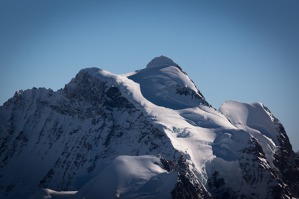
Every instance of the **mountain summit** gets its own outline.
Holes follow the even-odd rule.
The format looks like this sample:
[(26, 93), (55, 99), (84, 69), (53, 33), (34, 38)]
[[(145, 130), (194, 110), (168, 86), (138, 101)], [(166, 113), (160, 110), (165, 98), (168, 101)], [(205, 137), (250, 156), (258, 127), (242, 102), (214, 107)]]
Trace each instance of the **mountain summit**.
[(178, 66), (178, 64), (177, 64), (171, 59), (165, 56), (161, 55), (160, 57), (157, 57), (153, 59), (147, 64), (146, 68), (154, 67), (171, 66)]
[(169, 58), (162, 56), (152, 60), (144, 69), (125, 75), (117, 75), (101, 69), (93, 68), (82, 69), (64, 88), (55, 92), (50, 89), (36, 88), (18, 92), (0, 108), (0, 198), (88, 198), (252, 198), (287, 198), (298, 197), (299, 181), (299, 157), (293, 151), (284, 127), (265, 105), (258, 103), (250, 104), (232, 101), (224, 102), (218, 111), (208, 104), (193, 82), (181, 68)]
[(179, 66), (170, 59), (164, 56), (159, 57), (155, 58), (149, 63), (145, 69), (139, 71), (135, 74), (128, 77), (140, 85), (140, 88), (143, 96), (148, 100), (156, 105), (173, 109), (177, 109), (190, 108), (195, 107), (201, 104), (208, 105), (203, 96), (186, 74)]

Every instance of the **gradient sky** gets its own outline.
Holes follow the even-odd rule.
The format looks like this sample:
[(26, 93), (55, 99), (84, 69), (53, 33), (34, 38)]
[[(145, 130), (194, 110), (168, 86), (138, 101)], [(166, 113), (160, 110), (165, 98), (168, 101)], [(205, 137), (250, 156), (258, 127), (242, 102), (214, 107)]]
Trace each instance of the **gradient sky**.
[(27, 89), (34, 87), (44, 87), (56, 90), (63, 87), (80, 69), (88, 67), (98, 67), (117, 74), (125, 73), (144, 68), (151, 59), (157, 56), (164, 55), (169, 57), (179, 64), (194, 82), (210, 104), (217, 108), (226, 100), (234, 100), (244, 102), (263, 102), (284, 125), (293, 145), (294, 151), (299, 149), (298, 115), (299, 107), (299, 0), (280, 1), (276, 0), (224, 1), (183, 1), (147, 0), (97, 1), (52, 0), (0, 0), (0, 105), (12, 96), (16, 90)]

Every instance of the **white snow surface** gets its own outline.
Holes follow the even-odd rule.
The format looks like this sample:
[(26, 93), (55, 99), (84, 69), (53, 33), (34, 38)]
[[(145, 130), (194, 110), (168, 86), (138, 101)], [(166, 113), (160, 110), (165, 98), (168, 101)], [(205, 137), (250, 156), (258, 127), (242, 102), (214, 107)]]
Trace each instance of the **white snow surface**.
[(264, 106), (260, 103), (250, 103), (252, 104), (238, 102), (234, 101), (227, 101), (222, 104), (222, 105), (219, 110), (219, 111), (227, 117), (231, 122), (233, 124), (239, 128), (243, 128), (245, 126), (258, 130), (262, 134), (267, 137), (268, 137), (277, 143), (277, 137), (278, 133), (274, 126), (273, 119), (269, 114), (264, 108)]
[(78, 191), (56, 191), (49, 189), (45, 189), (41, 188), (34, 192), (29, 198), (30, 199), (34, 199), (38, 198), (43, 199), (51, 199), (49, 198), (58, 199), (68, 199), (74, 198), (74, 197), (77, 192)]
[(101, 197), (102, 198), (171, 198), (170, 192), (175, 185), (177, 177), (177, 172), (168, 172), (161, 167), (161, 163), (159, 158), (152, 156), (119, 156), (114, 160), (95, 177), (79, 190), (75, 198), (84, 198), (89, 199)]
[(220, 112), (228, 118), (233, 125), (240, 129), (242, 129), (250, 133), (254, 137), (258, 140), (264, 151), (268, 161), (272, 164), (273, 160), (273, 155), (275, 152), (275, 147), (279, 145), (277, 139), (278, 133), (273, 122), (273, 119), (269, 113), (264, 107), (262, 103), (244, 103), (233, 101), (225, 101), (219, 109)]
[(48, 198), (65, 199), (63, 198), (82, 199), (107, 198), (149, 198), (147, 199), (154, 198), (171, 198), (171, 192), (177, 180), (177, 171), (168, 172), (162, 168), (162, 163), (158, 157), (147, 155), (144, 156), (119, 156), (107, 165), (91, 180), (87, 183), (78, 191), (57, 191), (49, 189), (38, 189), (29, 197), (33, 199), (37, 198), (41, 198), (45, 199)]

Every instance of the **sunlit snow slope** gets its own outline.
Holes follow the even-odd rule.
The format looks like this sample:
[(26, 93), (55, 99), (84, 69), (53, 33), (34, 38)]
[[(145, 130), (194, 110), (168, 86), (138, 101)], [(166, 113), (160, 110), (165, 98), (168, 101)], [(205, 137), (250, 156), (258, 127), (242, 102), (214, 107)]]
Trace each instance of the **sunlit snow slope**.
[(218, 111), (210, 105), (180, 66), (164, 55), (153, 59), (144, 69), (124, 75), (118, 75), (96, 68), (83, 69), (62, 89), (55, 92), (42, 88), (19, 91), (0, 108), (0, 198), (212, 198), (289, 198), (298, 196), (299, 183), (299, 158), (293, 151), (283, 126), (263, 104), (257, 103), (249, 104), (230, 101), (224, 103)]

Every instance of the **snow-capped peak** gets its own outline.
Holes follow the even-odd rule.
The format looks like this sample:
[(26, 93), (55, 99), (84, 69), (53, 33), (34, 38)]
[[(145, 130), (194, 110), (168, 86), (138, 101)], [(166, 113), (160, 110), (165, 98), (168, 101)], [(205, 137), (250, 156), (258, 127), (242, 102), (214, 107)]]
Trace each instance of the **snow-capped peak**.
[(218, 111), (211, 108), (193, 82), (181, 68), (169, 58), (162, 56), (153, 59), (146, 68), (124, 75), (113, 74), (102, 69), (94, 68), (83, 69), (62, 89), (56, 91), (35, 88), (19, 92), (0, 108), (0, 198), (6, 199), (23, 198), (168, 198), (241, 198), (245, 196), (249, 198), (298, 198), (299, 178), (299, 157), (293, 151), (284, 128), (267, 107), (260, 103), (249, 104), (231, 101), (225, 102)]
[(200, 92), (196, 87), (192, 81), (182, 69), (172, 60), (164, 56), (160, 56), (155, 58), (149, 63), (145, 69), (141, 70), (134, 74), (127, 77), (139, 84), (143, 96), (149, 101), (156, 105), (177, 110), (177, 109), (181, 109), (195, 107), (201, 104), (208, 105), (203, 96)]
[(165, 67), (170, 66), (175, 66), (179, 65), (177, 64), (172, 60), (169, 58), (165, 56), (161, 55), (160, 57), (157, 57), (153, 59), (147, 64), (146, 68), (154, 67), (165, 66)]
[(93, 76), (98, 73), (101, 69), (95, 67), (91, 67), (89, 68), (85, 68), (80, 70), (79, 73), (79, 74), (86, 73), (91, 74), (89, 75)]

